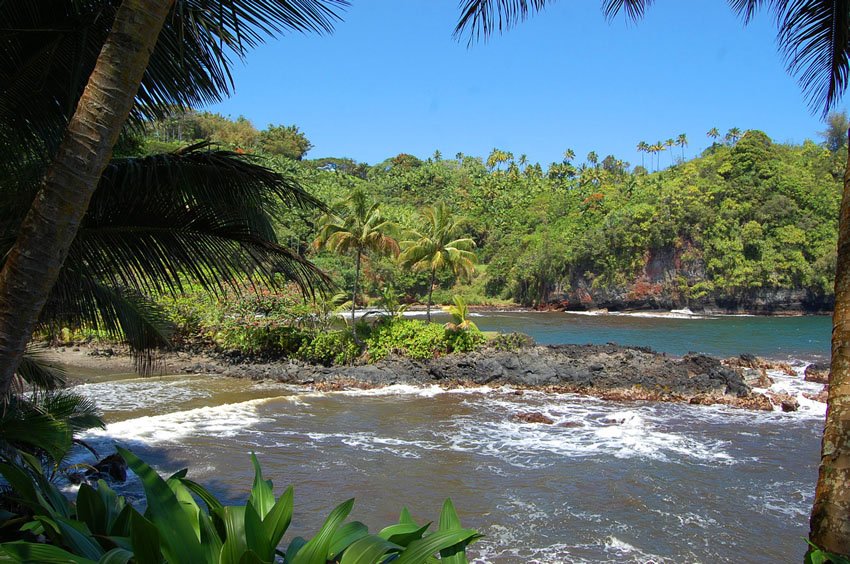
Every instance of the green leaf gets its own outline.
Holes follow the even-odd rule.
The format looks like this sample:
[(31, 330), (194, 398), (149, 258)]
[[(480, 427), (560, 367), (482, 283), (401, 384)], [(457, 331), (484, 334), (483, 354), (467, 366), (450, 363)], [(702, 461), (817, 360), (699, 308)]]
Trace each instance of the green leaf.
[(405, 547), (412, 542), (422, 538), (422, 537), (432, 523), (428, 523), (421, 527), (415, 524), (400, 523), (389, 526), (381, 530), (378, 534), (378, 536), (398, 545)]
[(113, 521), (110, 526), (108, 534), (115, 536), (127, 537), (130, 535), (131, 513), (138, 513), (131, 505), (125, 505)]
[(238, 564), (266, 564), (268, 561), (261, 559), (256, 553), (251, 550), (249, 550), (244, 553), (240, 559)]
[(276, 547), (280, 542), (291, 522), (294, 502), (294, 495), (292, 486), (289, 486), (278, 500), (263, 520), (263, 525), (267, 539), (272, 547)]
[(477, 532), (473, 530), (462, 529), (447, 531), (438, 531), (424, 538), (412, 542), (395, 562), (397, 564), (418, 564), (439, 551), (462, 542), (467, 541), (477, 536)]
[(381, 561), (383, 556), (388, 553), (401, 551), (403, 547), (390, 542), (376, 535), (368, 535), (354, 542), (343, 553), (339, 564), (373, 564)]
[[(116, 522), (122, 514), (127, 505), (123, 497), (118, 496), (108, 485), (104, 480), (98, 480), (97, 487), (97, 492), (106, 510), (106, 514), (108, 534), (120, 534), (113, 531)], [(129, 529), (127, 528), (120, 536), (127, 536)]]
[(57, 517), (56, 522), (61, 534), (61, 542), (76, 553), (93, 560), (98, 560), (103, 555), (104, 551), (94, 539), (91, 533), (85, 523), (75, 521), (62, 517)]
[(222, 508), (223, 506), (211, 492), (210, 492), (204, 487), (191, 480), (184, 478), (180, 478), (181, 483), (189, 489), (193, 493), (199, 497), (206, 504), (208, 512), (213, 513), (217, 510)]
[(246, 542), (248, 550), (255, 553), (264, 560), (272, 562), (275, 545), (270, 543), (261, 519), (250, 500), (247, 504), (245, 507), (244, 522)]
[[(0, 474), (9, 484), (22, 502), (33, 509), (37, 510), (41, 509), (41, 505), (37, 496), (33, 482), (27, 474), (19, 467), (4, 463), (0, 463)], [(44, 508), (49, 510), (51, 508)]]
[(93, 488), (86, 484), (82, 484), (79, 488), (76, 501), (77, 515), (77, 519), (85, 523), (93, 534), (105, 535), (108, 534), (107, 525), (107, 514), (106, 509), (101, 498)]
[(301, 550), (307, 543), (307, 540), (300, 536), (292, 539), (286, 551), (285, 558), (285, 562), (288, 564), (292, 564), (294, 561), (297, 555)]
[[(450, 531), (462, 529), (461, 523), (453, 504), (450, 498), (446, 498), (441, 511), (439, 522), (439, 531)], [(465, 541), (440, 550), (440, 561), (449, 564), (468, 564), (468, 559), (466, 558), (465, 549), (469, 541)]]
[(162, 558), (159, 533), (154, 525), (137, 511), (133, 510), (129, 513), (129, 520), (130, 538), (134, 553), (136, 564), (159, 564)]
[(152, 523), (156, 526), (160, 536), (163, 554), (170, 562), (201, 562), (204, 555), (204, 551), (192, 525), (185, 518), (185, 513), (173, 492), (162, 478), (149, 466), (131, 452), (119, 447), (118, 451), (141, 481), (145, 490), (147, 502), (147, 509), (150, 514)]
[(320, 530), (298, 553), (293, 559), (292, 564), (326, 564), (331, 541), (334, 535), (342, 522), (352, 510), (354, 502), (353, 498), (344, 502), (335, 508), (328, 517)]
[(21, 541), (0, 544), (0, 554), (8, 555), (16, 561), (22, 564), (96, 564), (96, 561), (92, 560), (73, 554), (53, 545), (30, 543)]
[(180, 505), (186, 516), (186, 520), (192, 527), (198, 539), (200, 539), (200, 531), (199, 518), (200, 510), (189, 490), (183, 485), (179, 479), (169, 479), (166, 483), (175, 495)]
[(265, 519), (266, 516), (272, 508), (275, 503), (272, 481), (263, 479), (261, 467), (255, 454), (251, 452), (251, 458), (255, 473), (254, 481), (249, 500), (253, 505), (261, 519)]
[(132, 560), (134, 556), (133, 552), (120, 548), (114, 548), (102, 556), (98, 563), (99, 564), (126, 564)]
[(356, 541), (368, 535), (368, 528), (365, 524), (356, 521), (345, 524), (338, 528), (331, 541), (329, 550), (328, 559), (333, 560), (337, 558), (347, 547)]
[(220, 553), (220, 564), (238, 564), (242, 555), (247, 551), (247, 545), (245, 527), (245, 520), (246, 506), (226, 506), (216, 512), (223, 525), (225, 533), (225, 540)]
[(407, 507), (405, 505), (401, 510), (398, 522), (400, 524), (410, 524), (418, 526), (412, 517)]

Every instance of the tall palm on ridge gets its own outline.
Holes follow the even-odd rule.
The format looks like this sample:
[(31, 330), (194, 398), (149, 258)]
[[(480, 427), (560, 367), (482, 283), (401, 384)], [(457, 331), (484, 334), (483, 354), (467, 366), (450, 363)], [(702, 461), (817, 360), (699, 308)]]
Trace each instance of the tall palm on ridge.
[[(816, 544), (832, 552), (850, 556), (850, 492), (846, 485), (850, 482), (850, 152), (845, 173), (843, 195), (839, 216), (838, 257), (836, 266), (830, 385), (818, 483), (811, 518), (810, 539)], [(850, 81), (850, 8), (845, 0), (729, 0), (731, 8), (748, 22), (759, 9), (766, 8), (775, 15), (778, 29), (777, 44), (785, 58), (788, 71), (797, 77), (813, 111), (821, 111), (824, 117), (845, 92)], [(470, 41), (510, 27), (546, 5), (546, 0), (465, 0), (461, 6), (461, 17), (455, 29), (455, 36), (468, 33)], [(623, 10), (632, 19), (642, 18), (653, 0), (603, 0), (603, 11), (610, 19)], [(712, 129), (708, 135), (713, 138), (716, 130)]]
[(430, 272), (427, 306), (427, 321), (431, 321), (432, 296), (437, 272), (444, 269), (450, 269), (456, 276), (468, 278), (472, 274), (476, 257), (473, 250), (476, 245), (473, 239), (466, 237), (461, 238), (464, 220), (453, 216), (448, 206), (440, 201), (435, 206), (424, 209), (422, 213), (426, 228), (422, 232), (412, 231), (410, 239), (401, 242), (402, 252), (399, 258), (402, 265), (417, 271), (426, 271)]
[(230, 56), (240, 56), (267, 35), (287, 30), (330, 30), (334, 15), (328, 5), (343, 5), (345, 0), (215, 0), (203, 3), (188, 0), (93, 0), (89, 2), (29, 1), (0, 4), (0, 18), (5, 30), (0, 46), (7, 63), (0, 72), (0, 128), (4, 133), (5, 150), (0, 165), (3, 179), (16, 183), (13, 172), (39, 160), (43, 172), (37, 175), (39, 191), (18, 230), (0, 271), (0, 394), (8, 393), (16, 370), (91, 199), (129, 115), (137, 123), (144, 116), (163, 117), (173, 105), (214, 101), (230, 87)]
[(399, 255), (399, 244), (390, 234), (395, 228), (394, 224), (382, 217), (378, 203), (370, 201), (364, 190), (355, 189), (347, 200), (336, 206), (334, 211), (328, 212), (322, 217), (318, 236), (314, 243), (315, 248), (326, 248), (331, 251), (343, 254), (353, 253), (355, 258), (355, 273), (352, 291), (351, 322), (355, 340), (358, 340), (355, 327), (356, 303), (362, 260), (372, 253), (383, 255)]

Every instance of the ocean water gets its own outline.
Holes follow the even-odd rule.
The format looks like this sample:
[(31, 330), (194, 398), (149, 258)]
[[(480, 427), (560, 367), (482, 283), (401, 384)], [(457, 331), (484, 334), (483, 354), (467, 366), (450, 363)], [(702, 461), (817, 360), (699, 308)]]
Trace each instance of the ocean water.
[[(146, 379), (132, 378), (79, 386), (77, 390), (96, 399), (110, 423), (105, 431), (89, 432), (86, 439), (104, 453), (117, 443), (132, 448), (165, 474), (189, 466), (190, 476), (232, 503), (245, 500), (253, 476), (248, 453), (255, 452), (279, 493), (289, 483), (296, 487), (296, 512), (289, 535), (311, 535), (334, 505), (352, 496), (357, 499), (353, 516), (376, 528), (392, 523), (403, 505), (421, 522), (436, 520), (444, 497), (452, 497), (464, 524), (486, 535), (469, 550), (475, 562), (798, 562), (805, 551), (808, 515), (813, 497), (825, 405), (802, 396), (821, 387), (802, 380), (805, 361), (823, 354), (819, 322), (809, 344), (793, 348), (790, 336), (802, 327), (782, 317), (760, 327), (784, 348), (769, 353), (750, 346), (720, 353), (758, 352), (768, 357), (797, 358), (794, 377), (775, 372), (773, 389), (797, 395), (802, 408), (796, 413), (742, 411), (719, 406), (702, 407), (648, 402), (610, 402), (569, 394), (518, 393), (507, 388), (445, 390), (435, 387), (392, 386), (388, 388), (325, 393), (268, 382), (253, 382), (218, 376), (170, 376)], [(554, 335), (563, 320), (529, 314), (544, 327), (524, 323), (525, 332)], [(520, 423), (514, 416), (534, 410), (554, 419), (554, 425)], [(736, 342), (751, 346), (752, 324), (747, 324)], [(488, 323), (508, 323), (499, 315), (476, 319), (484, 330)], [(123, 488), (129, 497), (139, 496), (140, 485), (132, 480)], [(610, 342), (598, 325), (584, 333)], [(681, 319), (681, 323), (710, 324), (716, 320)], [(569, 316), (565, 324), (581, 323), (588, 316)], [(675, 355), (680, 349), (652, 345)], [(624, 334), (632, 325), (615, 326)]]

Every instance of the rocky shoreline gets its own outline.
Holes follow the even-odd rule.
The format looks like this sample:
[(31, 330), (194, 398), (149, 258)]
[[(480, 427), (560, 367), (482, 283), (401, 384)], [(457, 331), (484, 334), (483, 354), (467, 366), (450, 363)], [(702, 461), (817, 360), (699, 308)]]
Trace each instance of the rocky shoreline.
[[(692, 354), (677, 358), (639, 347), (609, 345), (578, 345), (532, 346), (510, 351), (487, 349), (471, 353), (447, 355), (423, 361), (393, 355), (381, 361), (347, 366), (320, 366), (289, 359), (277, 360), (250, 359), (236, 353), (224, 354), (170, 352), (163, 355), (160, 367), (163, 374), (217, 374), (256, 380), (269, 380), (327, 390), (382, 387), (399, 384), (436, 385), (447, 388), (462, 386), (509, 386), (519, 391), (529, 389), (558, 393), (578, 393), (616, 401), (661, 401), (706, 405), (719, 404), (748, 409), (771, 411), (776, 406), (786, 411), (796, 410), (796, 399), (753, 390), (770, 386), (767, 369), (793, 371), (788, 365), (768, 362), (749, 355), (723, 361), (706, 355)], [(132, 360), (126, 351), (112, 347), (100, 348), (79, 346), (51, 349), (47, 356), (53, 362), (63, 366), (73, 375), (82, 375), (84, 380), (132, 372)]]

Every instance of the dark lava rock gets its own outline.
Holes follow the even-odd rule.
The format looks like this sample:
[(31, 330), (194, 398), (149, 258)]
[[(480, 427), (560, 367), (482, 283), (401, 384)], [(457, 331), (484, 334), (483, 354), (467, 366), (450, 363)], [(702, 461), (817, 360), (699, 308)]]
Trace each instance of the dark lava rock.
[(127, 465), (123, 458), (116, 453), (108, 456), (95, 464), (92, 469), (86, 471), (86, 477), (91, 480), (104, 479), (109, 479), (121, 483), (125, 482), (127, 477)]
[(528, 412), (524, 413), (519, 413), (512, 417), (516, 420), (521, 421), (527, 423), (534, 423), (545, 424), (550, 425), (554, 423), (554, 420), (543, 414), (538, 412)]
[(826, 384), (829, 384), (830, 364), (828, 363), (814, 363), (807, 366), (805, 370), (804, 379), (808, 381)]

